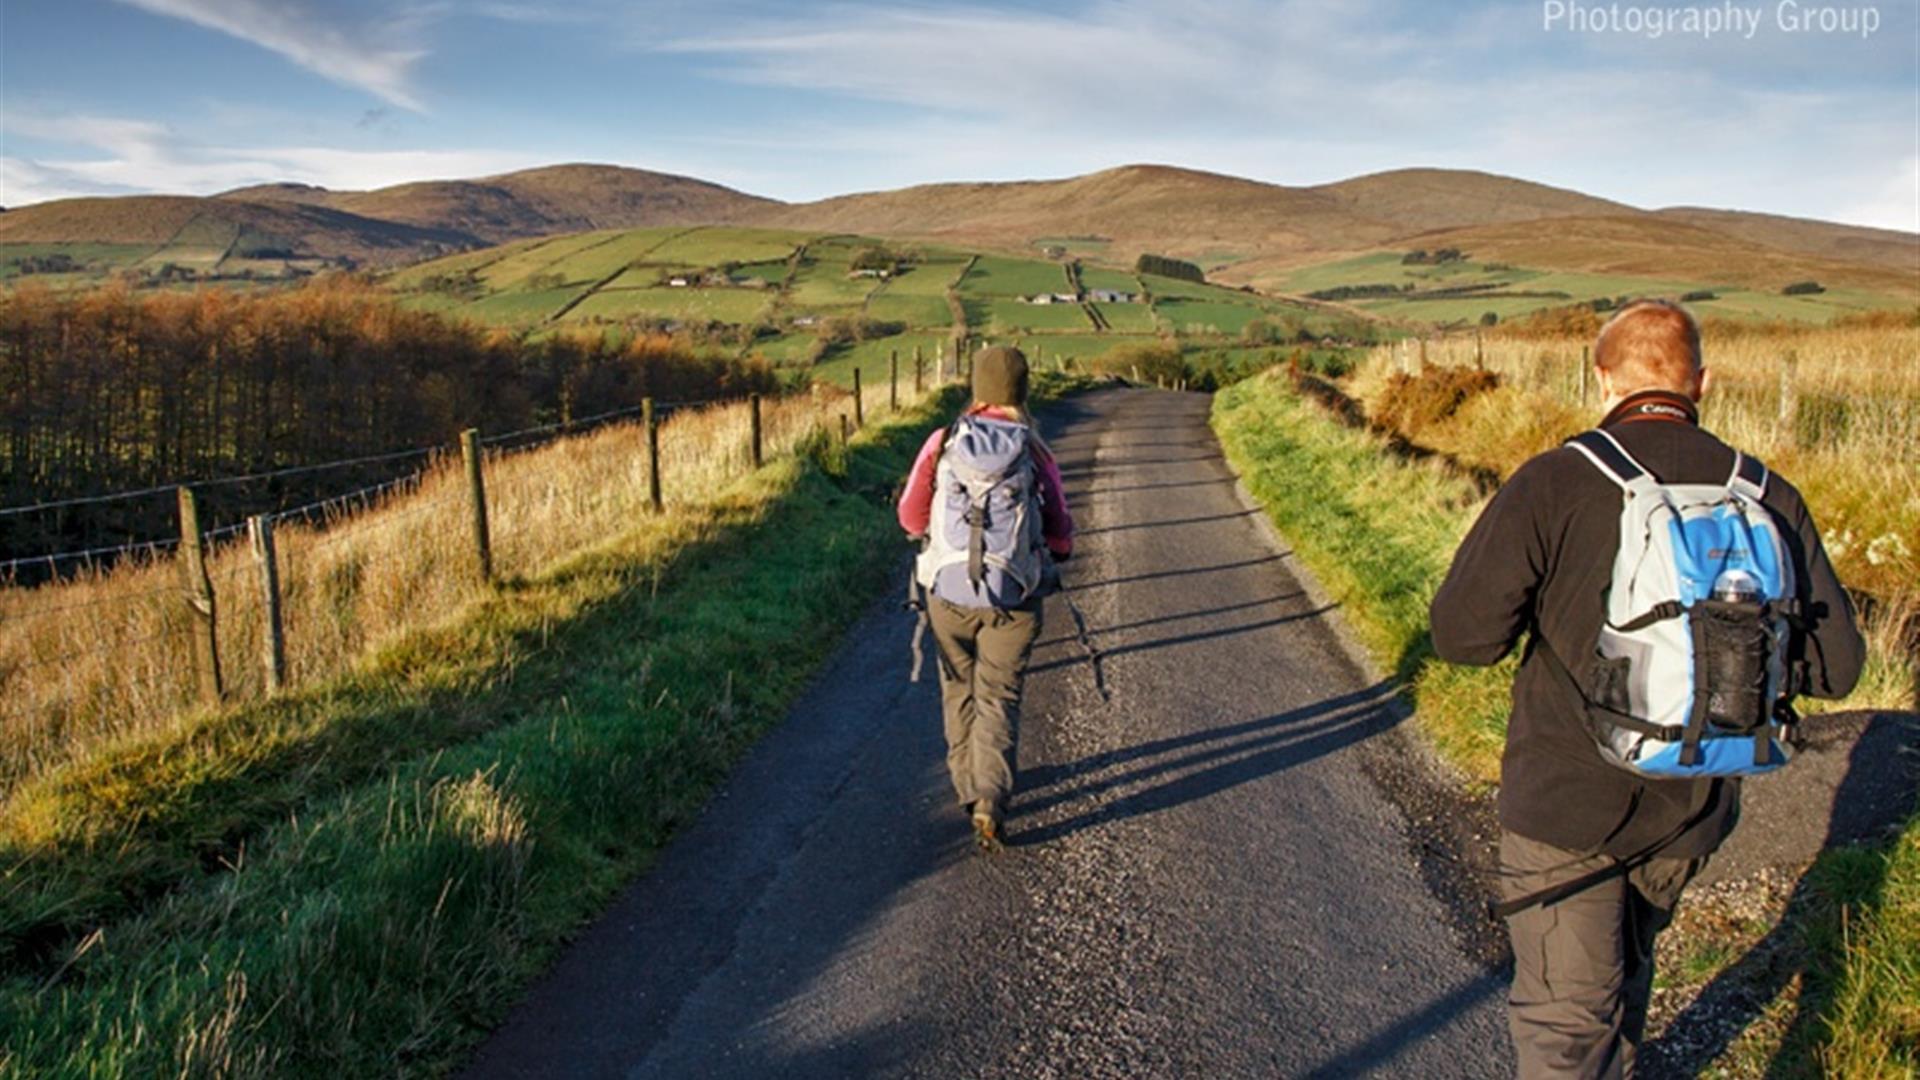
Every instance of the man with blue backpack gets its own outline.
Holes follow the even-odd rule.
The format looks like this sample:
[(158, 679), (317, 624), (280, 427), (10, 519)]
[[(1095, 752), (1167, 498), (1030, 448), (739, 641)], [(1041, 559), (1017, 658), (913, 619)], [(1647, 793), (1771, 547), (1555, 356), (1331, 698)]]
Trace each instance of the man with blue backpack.
[(901, 527), (924, 543), (914, 569), (924, 614), (937, 643), (949, 772), (962, 808), (969, 815), (978, 846), (987, 851), (999, 847), (1006, 803), (1014, 788), (1019, 713), (1026, 663), (1041, 626), (1041, 601), (1059, 582), (1054, 563), (1072, 555), (1073, 525), (1057, 464), (1026, 411), (1029, 377), (1027, 358), (1015, 348), (993, 347), (976, 354), (971, 375), (974, 402), (952, 426), (932, 432), (919, 453), (897, 508)]
[(1670, 921), (1682, 891), (1736, 825), (1741, 777), (1778, 770), (1792, 757), (1792, 697), (1840, 698), (1850, 691), (1863, 667), (1864, 645), (1811, 515), (1793, 486), (1700, 428), (1697, 404), (1709, 386), (1696, 322), (1676, 304), (1645, 300), (1623, 307), (1600, 331), (1593, 357), (1608, 411), (1599, 427), (1527, 462), (1501, 487), (1465, 538), (1431, 606), (1433, 647), (1448, 662), (1494, 664), (1527, 635), (1513, 696), (1497, 802), (1501, 826), (1499, 886), (1515, 958), (1509, 1019), (1521, 1077), (1631, 1077), (1650, 999), (1654, 938)]

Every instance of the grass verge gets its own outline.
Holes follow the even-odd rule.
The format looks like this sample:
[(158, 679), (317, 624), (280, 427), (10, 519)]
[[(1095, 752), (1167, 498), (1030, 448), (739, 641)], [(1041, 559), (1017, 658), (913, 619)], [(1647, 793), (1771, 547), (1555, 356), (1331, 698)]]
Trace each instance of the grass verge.
[[(1345, 617), (1378, 662), (1404, 682), (1416, 708), (1415, 722), (1445, 756), (1482, 790), (1497, 783), (1513, 661), (1485, 670), (1437, 663), (1427, 635), (1427, 605), (1484, 497), (1472, 477), (1435, 459), (1397, 455), (1385, 437), (1343, 424), (1293, 389), (1287, 371), (1274, 370), (1233, 385), (1216, 395), (1213, 422), (1230, 463), (1293, 547), (1293, 553), (1342, 607)], [(1886, 843), (1828, 850), (1806, 871), (1781, 917), (1754, 924), (1747, 940), (1713, 931), (1676, 937), (1676, 967), (1683, 978), (1704, 985), (1742, 964), (1784, 964), (1791, 974), (1768, 982), (1773, 999), (1761, 1012), (1780, 1016), (1775, 1032), (1755, 1045), (1731, 1040), (1715, 1070), (1730, 1075), (1913, 1076), (1920, 1065), (1920, 825), (1918, 816)], [(1775, 949), (1754, 949), (1762, 935), (1776, 938)], [(1882, 668), (1899, 666), (1884, 655), (1875, 661)]]
[(441, 1072), (494, 1023), (568, 932), (646, 864), (752, 739), (781, 715), (900, 548), (886, 500), (927, 426), (959, 402), (951, 391), (933, 405), (871, 428), (844, 448), (827, 441), (732, 484), (709, 503), (638, 520), (625, 532), (503, 589), (444, 627), (411, 635), (345, 676), (274, 702), (231, 710), (50, 776), (14, 801), (0, 827), (0, 901), (9, 953), (0, 991), (0, 1076), (361, 1075)]
[(1283, 531), (1296, 556), (1343, 608), (1346, 620), (1380, 664), (1410, 686), (1421, 728), (1474, 783), (1487, 788), (1497, 781), (1505, 721), (1508, 668), (1472, 669), (1435, 664), (1428, 632), (1427, 606), (1482, 496), (1476, 485), (1433, 460), (1406, 460), (1390, 454), (1383, 439), (1338, 423), (1289, 388), (1287, 372), (1277, 369), (1232, 385), (1216, 395), (1213, 422), (1230, 465)]

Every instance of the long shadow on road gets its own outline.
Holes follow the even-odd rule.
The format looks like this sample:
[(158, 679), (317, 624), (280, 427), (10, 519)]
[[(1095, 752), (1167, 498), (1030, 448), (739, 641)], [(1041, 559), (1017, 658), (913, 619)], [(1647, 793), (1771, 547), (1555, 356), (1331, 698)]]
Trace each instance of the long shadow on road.
[[(1025, 794), (1015, 800), (1013, 814), (1027, 817), (1060, 806), (1087, 803), (1065, 818), (1013, 834), (1010, 847), (1043, 845), (1086, 828), (1151, 813), (1207, 797), (1329, 754), (1392, 728), (1399, 716), (1390, 706), (1392, 686), (1383, 682), (1358, 692), (1341, 695), (1255, 721), (1245, 722), (1101, 753), (1076, 762), (1022, 771)], [(1170, 774), (1173, 778), (1103, 803), (1098, 796)], [(1077, 782), (1114, 766), (1151, 758), (1150, 763), (1085, 783)]]

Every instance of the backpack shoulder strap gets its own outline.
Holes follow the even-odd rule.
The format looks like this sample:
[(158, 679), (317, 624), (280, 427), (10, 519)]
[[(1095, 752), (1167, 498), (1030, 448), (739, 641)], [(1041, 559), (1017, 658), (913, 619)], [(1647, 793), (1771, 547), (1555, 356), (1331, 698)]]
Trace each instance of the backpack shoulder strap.
[(1581, 453), (1604, 474), (1629, 494), (1658, 485), (1658, 481), (1626, 451), (1612, 435), (1599, 428), (1573, 436), (1566, 444)]
[(1770, 475), (1766, 466), (1757, 459), (1736, 450), (1734, 466), (1726, 486), (1757, 502), (1764, 499)]

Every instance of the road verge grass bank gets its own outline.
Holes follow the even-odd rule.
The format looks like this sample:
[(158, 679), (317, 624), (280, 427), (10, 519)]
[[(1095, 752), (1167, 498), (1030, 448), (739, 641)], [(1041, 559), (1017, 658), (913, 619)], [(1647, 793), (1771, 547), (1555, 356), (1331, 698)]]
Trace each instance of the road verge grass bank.
[[(1415, 724), (1481, 794), (1497, 784), (1514, 659), (1487, 670), (1439, 663), (1428, 639), (1427, 607), (1461, 538), (1484, 503), (1484, 483), (1437, 456), (1410, 456), (1387, 436), (1342, 421), (1298, 391), (1288, 370), (1275, 369), (1222, 390), (1215, 398), (1213, 423), (1229, 462), (1287, 540), (1293, 554), (1340, 606), (1347, 622), (1381, 667), (1400, 679), (1415, 708)], [(1791, 983), (1793, 1022), (1766, 1058), (1786, 1068), (1843, 1076), (1909, 1076), (1920, 1062), (1920, 817), (1883, 843), (1825, 851), (1807, 873), (1784, 933), (1793, 944), (1780, 955), (1800, 973)], [(1726, 950), (1717, 970), (1740, 958), (1738, 945)], [(1898, 657), (1879, 656), (1878, 667), (1898, 667)]]
[(821, 433), (805, 451), (732, 482), (709, 501), (635, 519), (626, 531), (502, 587), (448, 624), (409, 635), (339, 678), (278, 700), (228, 710), (49, 775), (0, 812), (0, 908), (7, 954), (0, 990), (0, 1076), (394, 1075), (443, 1072), (498, 1019), (567, 934), (648, 863), (756, 735), (778, 719), (902, 552), (887, 500), (926, 430), (961, 403), (958, 389), (840, 443)]
[(1470, 669), (1435, 663), (1428, 634), (1428, 604), (1482, 498), (1479, 487), (1436, 460), (1409, 459), (1390, 453), (1384, 438), (1341, 424), (1292, 388), (1287, 369), (1276, 368), (1218, 392), (1212, 420), (1230, 465), (1279, 527), (1297, 558), (1341, 606), (1346, 621), (1382, 668), (1405, 682), (1417, 707), (1416, 723), (1473, 785), (1483, 791), (1497, 782), (1507, 703), (1504, 691), (1510, 668)]

